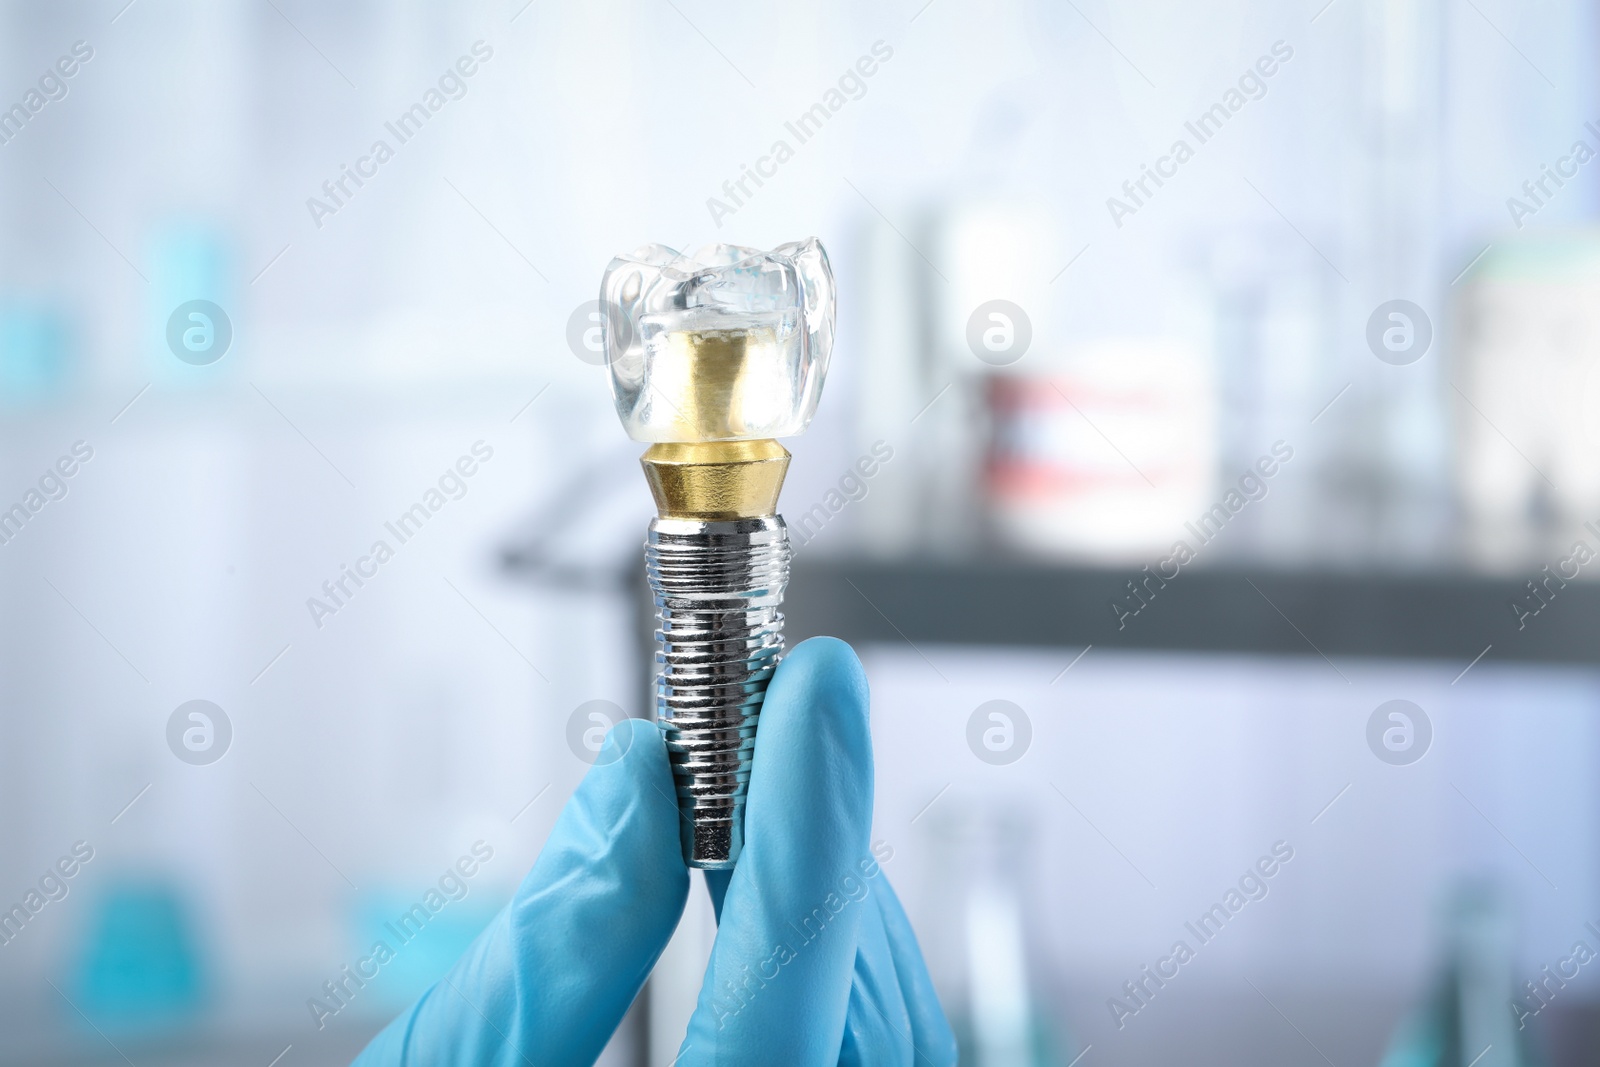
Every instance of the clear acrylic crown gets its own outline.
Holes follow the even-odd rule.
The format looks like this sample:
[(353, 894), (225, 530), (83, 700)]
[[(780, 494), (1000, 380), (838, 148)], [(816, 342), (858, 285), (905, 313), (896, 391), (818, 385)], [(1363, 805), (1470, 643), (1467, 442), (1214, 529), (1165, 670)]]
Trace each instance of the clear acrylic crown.
[(814, 414), (831, 353), (835, 322), (835, 287), (826, 253), (819, 241), (813, 237), (768, 251), (725, 244), (708, 245), (689, 257), (661, 245), (647, 245), (611, 261), (602, 281), (603, 330), (611, 387), (619, 417), (632, 440), (651, 443), (729, 441), (785, 437), (802, 433)]

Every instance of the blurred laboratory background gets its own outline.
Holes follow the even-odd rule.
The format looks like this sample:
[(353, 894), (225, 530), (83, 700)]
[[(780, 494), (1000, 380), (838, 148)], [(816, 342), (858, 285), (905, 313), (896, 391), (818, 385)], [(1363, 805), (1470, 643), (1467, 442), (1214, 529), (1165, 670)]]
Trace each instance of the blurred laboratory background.
[[(1600, 498), (1600, 6), (1588, 0), (912, 0), (755, 5), (718, 0), (102, 0), (5, 4), (0, 13), (0, 1064), (340, 1064), (445, 969), (512, 894), (612, 720), (650, 714), (650, 614), (639, 551), (651, 501), (608, 394), (593, 302), (608, 260), (643, 243), (773, 245), (814, 235), (828, 247), (841, 296), (830, 380), (783, 493), (795, 545), (790, 640), (827, 631), (856, 643), (871, 676), (877, 768), (875, 828), (969, 1063), (1556, 1067), (1600, 1061)], [(602, 1062), (666, 1067), (674, 1058), (715, 927), (698, 879), (678, 935)], [(379, 977), (341, 1001), (324, 992), (385, 925), (433, 890), (449, 902)]]

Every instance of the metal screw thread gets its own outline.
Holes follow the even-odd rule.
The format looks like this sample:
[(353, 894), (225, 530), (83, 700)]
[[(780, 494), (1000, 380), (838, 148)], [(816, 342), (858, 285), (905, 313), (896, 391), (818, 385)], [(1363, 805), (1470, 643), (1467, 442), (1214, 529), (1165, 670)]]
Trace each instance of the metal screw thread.
[(646, 548), (647, 575), (657, 607), (657, 719), (666, 739), (678, 797), (681, 841), (686, 865), (706, 869), (733, 868), (742, 847), (744, 809), (762, 701), (783, 649), (781, 602), (787, 582), (791, 552), (785, 525), (779, 516), (722, 521), (657, 518), (650, 525)]

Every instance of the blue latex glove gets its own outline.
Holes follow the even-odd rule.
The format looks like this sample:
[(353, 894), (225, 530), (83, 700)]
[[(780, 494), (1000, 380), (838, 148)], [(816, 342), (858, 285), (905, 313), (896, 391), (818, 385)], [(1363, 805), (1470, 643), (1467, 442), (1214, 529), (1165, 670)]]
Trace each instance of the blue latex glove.
[[(869, 839), (873, 789), (867, 686), (859, 662), (846, 644), (827, 638), (803, 642), (779, 665), (765, 701), (746, 814), (746, 844), (736, 870), (707, 878), (720, 925), (698, 1004), (678, 1059), (679, 1067), (707, 1064), (888, 1065), (943, 1067), (956, 1063), (956, 1048), (908, 921), (873, 854)], [(355, 1063), (362, 1065), (443, 1065), (553, 1067), (593, 1063), (604, 1047), (670, 938), (686, 901), (690, 881), (679, 852), (677, 803), (664, 743), (656, 726), (632, 719), (613, 728), (600, 758), (565, 807), (545, 847), (511, 902), (448, 975), (375, 1038)]]

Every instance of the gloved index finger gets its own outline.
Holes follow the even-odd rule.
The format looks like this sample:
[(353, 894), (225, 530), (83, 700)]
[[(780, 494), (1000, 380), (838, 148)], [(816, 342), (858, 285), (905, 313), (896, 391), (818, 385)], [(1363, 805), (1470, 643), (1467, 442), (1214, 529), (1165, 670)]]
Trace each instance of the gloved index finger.
[(376, 1038), (357, 1062), (363, 1067), (408, 1063), (467, 1063), (485, 1067), (593, 1062), (600, 1054), (673, 932), (686, 899), (688, 882), (678, 846), (678, 818), (669, 763), (659, 729), (647, 721), (627, 720), (613, 728), (596, 763), (567, 803), (533, 867), (506, 909), (438, 985)]
[(866, 679), (853, 652), (842, 642), (826, 638), (801, 643), (779, 666), (764, 701), (747, 802), (744, 849), (727, 887), (716, 942), (679, 1062), (686, 1065), (711, 1062), (833, 1064), (837, 1061), (850, 994), (859, 923), (867, 894), (866, 867), (877, 873), (870, 851), (873, 778)]

